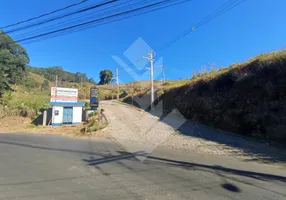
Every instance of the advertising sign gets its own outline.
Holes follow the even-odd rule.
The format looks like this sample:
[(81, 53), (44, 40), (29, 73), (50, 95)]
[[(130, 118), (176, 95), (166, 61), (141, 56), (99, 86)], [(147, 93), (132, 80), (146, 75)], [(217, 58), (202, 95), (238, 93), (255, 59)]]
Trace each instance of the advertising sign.
[(52, 87), (51, 90), (51, 97), (50, 101), (53, 102), (77, 102), (78, 94), (78, 89), (72, 88), (66, 88)]
[(98, 88), (91, 88), (90, 91), (90, 105), (91, 109), (96, 109), (98, 106), (98, 98), (99, 92)]

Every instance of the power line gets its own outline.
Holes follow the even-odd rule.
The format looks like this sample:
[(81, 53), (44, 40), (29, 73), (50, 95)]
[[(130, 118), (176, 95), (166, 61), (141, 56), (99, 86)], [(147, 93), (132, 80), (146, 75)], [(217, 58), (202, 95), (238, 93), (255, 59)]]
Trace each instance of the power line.
[(228, 3), (230, 3), (234, 0), (228, 0), (228, 1), (224, 3), (218, 8), (209, 14), (202, 20), (201, 19), (197, 25), (201, 23), (203, 21), (210, 19), (212, 15), (219, 11), (219, 10), (224, 8), (224, 7), (228, 5)]
[(108, 0), (110, 1), (99, 3), (100, 4), (95, 4), (91, 6), (80, 10), (65, 14), (61, 16), (57, 16), (53, 18), (49, 19), (36, 23), (32, 24), (22, 27), (18, 28), (8, 31), (4, 32), (7, 34), (26, 29), (41, 25), (47, 23), (64, 18), (70, 16), (81, 13), (98, 8), (99, 7), (107, 5), (115, 2), (119, 0)]
[(83, 1), (73, 4), (69, 5), (65, 7), (52, 11), (38, 16), (30, 18), (31, 19), (28, 19), (12, 24), (1, 27), (0, 28), (1, 29), (3, 29), (14, 26), (24, 23), (37, 19), (53, 14), (59, 12), (70, 8), (73, 7), (80, 5), (90, 0), (81, 0)]
[[(22, 44), (28, 44), (44, 40), (50, 39), (56, 37), (57, 37), (71, 33), (76, 32), (87, 29), (111, 23), (126, 19), (132, 17), (152, 12), (166, 8), (172, 6), (174, 6), (188, 2), (193, 0), (186, 0), (177, 2), (175, 2), (179, 0), (174, 0), (170, 1), (170, 0), (168, 1), (172, 3), (171, 4), (165, 5), (157, 8), (153, 8), (149, 10), (135, 14), (134, 14), (109, 21), (106, 22), (105, 23), (103, 19), (101, 22), (97, 22), (97, 23), (95, 26), (94, 24), (88, 25), (82, 26), (84, 27), (75, 28), (69, 32), (60, 32), (59, 34), (55, 34), (51, 36), (49, 36), (43, 37), (37, 40), (27, 41), (29, 42), (25, 42)], [(142, 60), (142, 58), (139, 60), (135, 62), (138, 62)]]
[[(43, 38), (43, 37), (37, 40), (31, 40), (27, 42), (21, 43), (24, 44), (30, 44), (36, 42), (41, 41), (68, 34), (72, 32), (76, 32), (87, 29), (99, 26), (102, 25), (108, 24), (114, 22), (115, 22), (126, 19), (132, 17), (144, 14), (166, 8), (171, 6), (175, 6), (193, 0), (183, 0), (185, 1), (181, 1), (173, 3), (168, 5), (162, 6), (158, 8), (154, 8), (150, 10), (145, 11), (140, 13), (135, 14), (123, 17), (119, 19), (115, 19), (111, 21), (104, 22), (99, 24), (99, 21), (98, 24), (96, 26), (94, 25), (89, 25), (78, 28), (73, 29), (71, 32), (62, 32), (58, 34), (55, 34), (51, 36), (47, 36)], [(133, 63), (135, 64), (144, 59), (142, 59), (142, 58)], [(176, 1), (178, 0), (174, 0)]]
[(198, 28), (208, 23), (214, 19), (220, 16), (226, 12), (232, 9), (240, 4), (246, 0), (236, 0), (231, 3), (232, 4), (226, 5), (232, 1), (233, 0), (228, 0), (227, 2), (223, 4), (220, 8), (210, 14), (201, 21), (190, 28), (187, 31), (183, 32), (163, 45), (157, 52), (159, 52), (163, 50), (179, 40), (197, 29)]
[[(39, 38), (53, 34), (69, 30), (80, 27), (84, 27), (87, 25), (91, 25), (95, 23), (102, 22), (105, 20), (110, 19), (117, 17), (123, 16), (129, 14), (140, 11), (146, 9), (162, 5), (162, 4), (174, 1), (175, 0), (164, 0), (155, 3), (144, 6), (130, 10), (125, 11), (120, 13), (118, 13), (104, 17), (86, 22), (78, 24), (60, 29), (52, 31), (34, 36), (18, 40), (16, 41), (18, 42), (22, 42), (34, 39)], [(188, 1), (190, 0), (186, 0), (184, 2)]]
[(200, 24), (196, 24), (196, 28), (197, 28), (205, 24), (206, 24), (212, 20), (220, 16), (230, 10), (236, 7), (245, 1), (246, 0), (235, 0), (234, 2), (229, 5), (226, 5), (228, 6), (222, 8), (222, 10), (218, 11), (220, 12), (214, 13), (209, 19), (204, 22)]
[[(95, 12), (89, 13), (82, 16), (76, 17), (72, 19), (70, 19), (63, 21), (41, 28), (40, 28), (36, 30), (30, 31), (16, 36), (14, 37), (19, 37), (27, 35), (31, 33), (39, 33), (40, 31), (51, 30), (51, 28), (56, 27), (60, 25), (62, 26), (65, 25), (69, 25), (72, 21), (76, 22), (76, 20), (81, 18), (88, 19), (87, 16), (93, 15), (98, 13), (109, 9), (115, 7), (121, 6), (128, 3), (133, 1), (134, 0), (129, 0), (122, 3), (105, 8), (99, 10)], [(145, 2), (145, 0), (142, 1)], [(79, 21), (79, 20), (77, 21), (78, 23)]]

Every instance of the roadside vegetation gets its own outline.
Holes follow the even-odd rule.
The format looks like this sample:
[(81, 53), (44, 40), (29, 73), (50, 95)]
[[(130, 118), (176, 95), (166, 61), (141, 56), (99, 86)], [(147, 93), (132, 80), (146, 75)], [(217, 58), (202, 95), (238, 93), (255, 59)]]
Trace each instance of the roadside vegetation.
[(104, 114), (103, 113), (104, 110), (102, 109), (98, 112), (99, 111), (94, 111), (88, 114), (88, 116), (87, 120), (84, 125), (84, 126), (81, 130), (81, 134), (85, 135), (86, 134), (93, 134), (95, 132), (104, 128), (108, 125), (108, 121)]
[[(28, 54), (24, 48), (18, 44), (10, 37), (6, 34), (0, 31), (0, 77), (1, 75), (0, 84), (0, 119), (6, 117), (14, 116), (15, 117), (24, 117), (33, 120), (42, 113), (41, 112), (49, 107), (50, 95), (50, 88), (55, 85), (55, 77), (58, 76), (58, 85), (61, 87), (73, 87), (79, 89), (79, 100), (86, 101), (89, 97), (89, 90), (95, 83), (93, 79), (86, 76), (86, 74), (78, 72), (76, 73), (66, 72), (63, 68), (58, 66), (45, 68), (37, 68), (29, 66), (29, 58)], [(14, 120), (16, 118), (10, 118)]]

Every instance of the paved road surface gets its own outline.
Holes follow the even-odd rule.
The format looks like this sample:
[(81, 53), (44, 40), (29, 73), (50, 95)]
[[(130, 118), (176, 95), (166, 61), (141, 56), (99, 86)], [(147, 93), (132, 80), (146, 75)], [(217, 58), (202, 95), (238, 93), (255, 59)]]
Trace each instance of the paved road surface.
[[(173, 150), (157, 149), (142, 163), (134, 155), (127, 152), (120, 146), (108, 140), (100, 139), (95, 140), (67, 138), (59, 136), (43, 135), (0, 134), (0, 199), (38, 200), (65, 199), (137, 199), (141, 200), (164, 199), (268, 199), (286, 199), (286, 170), (280, 167), (249, 162), (244, 162), (229, 158), (210, 156), (192, 153), (187, 154), (182, 152)], [(136, 156), (143, 155), (139, 151)]]

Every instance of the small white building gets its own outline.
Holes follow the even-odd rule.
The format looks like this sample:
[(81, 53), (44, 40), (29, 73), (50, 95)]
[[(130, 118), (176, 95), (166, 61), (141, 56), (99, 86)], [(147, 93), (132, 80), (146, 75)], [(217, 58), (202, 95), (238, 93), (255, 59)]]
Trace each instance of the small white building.
[(85, 104), (85, 102), (78, 102), (77, 100), (78, 94), (78, 90), (74, 88), (66, 88), (52, 87), (51, 90), (51, 100), (50, 104), (52, 107), (52, 124), (53, 126), (57, 126), (65, 124), (78, 124), (82, 123), (82, 115), (83, 107)]
[(52, 105), (52, 125), (54, 126), (58, 126), (66, 124), (78, 124), (82, 123), (82, 115), (83, 107), (85, 104), (85, 102), (50, 102), (50, 105)]

